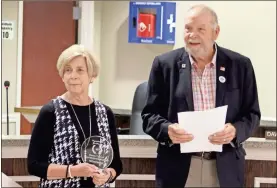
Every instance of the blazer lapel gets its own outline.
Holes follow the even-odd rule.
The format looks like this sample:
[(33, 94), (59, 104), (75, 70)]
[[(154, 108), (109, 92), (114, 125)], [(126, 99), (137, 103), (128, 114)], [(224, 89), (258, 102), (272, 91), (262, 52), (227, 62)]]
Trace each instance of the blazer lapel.
[(227, 81), (228, 83), (227, 77), (227, 73), (228, 69), (227, 64), (227, 60), (228, 60), (224, 54), (220, 51), (220, 47), (218, 47), (217, 57), (216, 64), (216, 107), (222, 106), (224, 103), (224, 98), (227, 86)]
[(194, 110), (193, 99), (192, 87), (191, 70), (191, 65), (190, 63), (188, 54), (184, 51), (182, 57), (181, 56), (180, 61), (177, 62), (179, 71), (179, 80), (182, 84), (184, 87), (184, 92), (187, 104), (188, 104), (188, 109), (189, 111), (193, 111)]

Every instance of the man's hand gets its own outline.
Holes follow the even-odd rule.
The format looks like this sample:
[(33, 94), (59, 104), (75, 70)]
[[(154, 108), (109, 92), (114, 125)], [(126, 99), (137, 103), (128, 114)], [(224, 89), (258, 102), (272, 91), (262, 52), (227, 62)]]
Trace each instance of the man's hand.
[(234, 138), (236, 134), (236, 129), (232, 124), (228, 123), (224, 126), (226, 127), (222, 130), (223, 131), (217, 132), (209, 136), (209, 139), (211, 143), (219, 145), (225, 144), (229, 144)]
[(170, 138), (174, 144), (189, 142), (189, 141), (193, 140), (193, 135), (188, 133), (182, 128), (178, 125), (180, 124), (171, 124), (170, 126), (169, 124), (168, 130), (168, 134)]

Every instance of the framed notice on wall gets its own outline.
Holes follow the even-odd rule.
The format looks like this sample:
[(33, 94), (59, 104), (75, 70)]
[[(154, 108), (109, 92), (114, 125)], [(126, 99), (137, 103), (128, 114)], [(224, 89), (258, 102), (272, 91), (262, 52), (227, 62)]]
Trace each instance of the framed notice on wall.
[(15, 22), (13, 21), (2, 21), (2, 39), (7, 40), (12, 40), (14, 36)]

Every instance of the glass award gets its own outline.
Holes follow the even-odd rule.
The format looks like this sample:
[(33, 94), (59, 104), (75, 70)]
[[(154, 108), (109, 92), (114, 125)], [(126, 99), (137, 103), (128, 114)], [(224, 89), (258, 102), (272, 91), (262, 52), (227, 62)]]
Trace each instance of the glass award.
[(81, 157), (84, 163), (87, 163), (92, 164), (99, 168), (100, 172), (101, 172), (110, 165), (113, 159), (113, 149), (110, 142), (108, 142), (106, 138), (99, 136), (91, 136), (84, 141), (81, 147)]

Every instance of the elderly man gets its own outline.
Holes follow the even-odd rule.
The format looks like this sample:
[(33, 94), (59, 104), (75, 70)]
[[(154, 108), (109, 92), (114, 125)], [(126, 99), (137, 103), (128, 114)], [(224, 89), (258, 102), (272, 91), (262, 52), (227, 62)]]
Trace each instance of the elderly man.
[[(180, 48), (156, 57), (153, 63), (149, 79), (148, 92), (148, 97), (146, 105), (142, 112), (143, 124), (144, 131), (159, 142), (157, 153), (156, 170), (156, 183), (158, 188), (180, 188), (186, 186), (219, 187), (243, 187), (244, 183), (245, 153), (242, 143), (251, 136), (252, 132), (259, 124), (261, 114), (259, 108), (258, 95), (254, 71), (250, 59), (240, 54), (218, 46), (215, 42), (219, 34), (220, 30), (216, 13), (208, 7), (203, 5), (198, 5), (188, 9), (188, 15), (185, 21), (185, 33), (184, 38), (185, 44), (185, 48)], [(193, 140), (193, 135), (188, 133), (178, 125), (177, 113), (185, 111), (195, 111), (206, 110), (224, 105), (228, 105), (225, 128), (221, 131), (211, 135), (209, 139), (211, 143), (223, 145), (223, 152), (180, 153), (180, 143), (185, 143)]]

